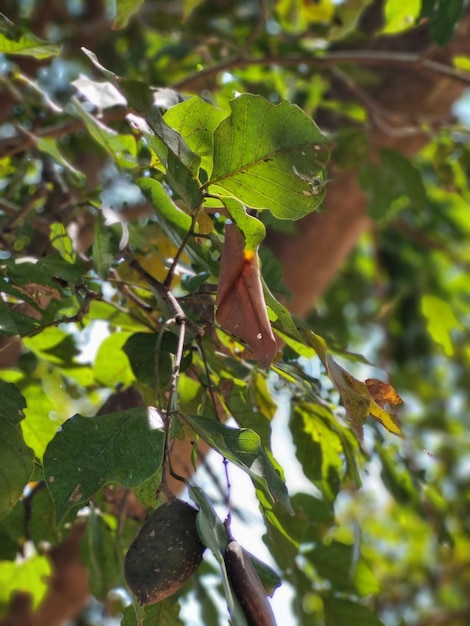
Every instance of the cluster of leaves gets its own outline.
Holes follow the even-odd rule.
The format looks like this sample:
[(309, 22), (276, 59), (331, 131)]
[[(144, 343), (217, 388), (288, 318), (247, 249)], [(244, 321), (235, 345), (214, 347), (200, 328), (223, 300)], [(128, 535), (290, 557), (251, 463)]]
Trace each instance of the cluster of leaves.
[[(255, 64), (227, 77), (213, 100), (148, 87), (169, 73), (181, 82), (195, 64), (195, 48), (182, 37), (175, 45), (164, 29), (133, 32), (130, 19), (143, 3), (118, 2), (115, 48), (140, 60), (112, 73), (84, 49), (82, 67), (96, 70), (95, 81), (83, 75), (74, 81), (74, 95), (47, 90), (39, 81), (26, 83), (18, 118), (22, 133), (3, 139), (6, 155), (0, 160), (4, 203), (0, 214), (3, 248), (0, 269), (0, 327), (9, 348), (21, 337), (22, 352), (16, 366), (2, 373), (0, 533), (0, 606), (6, 612), (11, 592), (27, 586), (37, 605), (46, 592), (50, 563), (41, 546), (60, 543), (78, 516), (87, 522), (83, 553), (94, 595), (104, 602), (110, 590), (123, 584), (121, 560), (139, 524), (123, 508), (120, 487), (135, 495), (144, 511), (156, 507), (155, 496), (170, 469), (172, 442), (190, 441), (184, 464), (192, 467), (202, 442), (250, 476), (266, 528), (265, 540), (283, 580), (296, 588), (294, 611), (300, 624), (381, 624), (378, 615), (397, 610), (379, 585), (398, 578), (391, 555), (379, 554), (383, 523), (374, 524), (375, 504), (363, 501), (347, 514), (359, 519), (365, 542), (337, 523), (334, 510), (338, 495), (359, 489), (367, 456), (361, 445), (366, 418), (376, 419), (368, 433), (390, 495), (390, 517), (399, 506), (410, 532), (408, 555), (422, 542), (450, 541), (437, 488), (406, 457), (397, 464), (398, 448), (375, 422), (401, 437), (401, 428), (391, 410), (401, 400), (389, 385), (356, 377), (339, 364), (334, 350), (342, 341), (363, 352), (359, 339), (369, 318), (387, 331), (391, 351), (383, 361), (403, 389), (424, 394), (421, 376), (432, 375), (428, 393), (444, 363), (434, 361), (433, 341), (462, 366), (454, 376), (464, 376), (468, 359), (452, 334), (457, 326), (463, 332), (466, 310), (459, 291), (445, 282), (451, 258), (441, 259), (444, 242), (461, 239), (462, 249), (452, 251), (464, 268), (466, 227), (461, 201), (467, 190), (468, 150), (445, 133), (423, 153), (420, 171), (396, 151), (383, 151), (379, 165), (362, 162), (361, 181), (371, 198), (370, 213), (378, 220), (381, 283), (374, 294), (362, 295), (375, 278), (370, 241), (366, 241), (327, 296), (321, 313), (308, 325), (293, 319), (281, 301), (276, 262), (262, 246), (267, 224), (279, 228), (319, 208), (326, 191), (326, 167), (331, 145), (308, 114), (315, 111), (328, 86), (320, 76), (307, 90), (308, 77), (277, 85), (276, 74)], [(276, 2), (276, 21), (289, 38), (259, 36), (259, 52), (270, 43), (270, 56), (303, 53), (313, 32), (334, 43), (352, 30), (367, 3), (293, 2)], [(271, 449), (271, 421), (274, 415), (273, 380), (291, 393), (290, 429), (301, 466), (313, 492), (288, 494), (282, 470)], [(43, 59), (60, 54), (60, 48), (1, 18), (0, 51)], [(226, 532), (210, 501), (195, 484), (189, 494), (200, 508), (200, 534), (221, 565)], [(428, 2), (418, 6), (413, 18), (430, 16), (437, 43), (446, 43), (460, 14), (462, 2)], [(171, 600), (141, 611), (131, 606), (124, 612), (123, 623), (180, 623), (178, 602)], [(336, 138), (336, 158), (344, 163), (364, 146), (362, 131), (343, 129)], [(218, 624), (218, 612), (199, 580), (215, 572), (205, 563), (194, 584), (206, 624)], [(97, 327), (100, 321), (108, 328), (91, 363), (81, 357), (82, 337)], [(235, 13), (230, 32), (234, 42), (245, 40), (257, 8), (247, 2), (248, 13)], [(209, 11), (203, 3), (186, 2), (183, 11), (194, 40)], [(387, 33), (403, 31), (410, 22), (398, 2), (387, 2)], [(429, 268), (404, 234), (429, 231), (442, 238), (427, 241)], [(244, 619), (232, 597), (222, 569), (222, 580), (233, 624), (244, 626)], [(92, 176), (89, 159), (99, 164), (113, 211)], [(386, 301), (399, 303), (382, 320), (379, 291), (389, 284)], [(302, 360), (318, 360), (323, 372), (314, 380), (301, 365)], [(436, 418), (447, 388), (443, 382), (426, 419)], [(213, 15), (213, 27), (220, 41), (227, 35), (222, 15)], [(271, 592), (279, 580), (266, 568), (261, 576)], [(365, 112), (349, 103), (345, 114), (356, 122)], [(412, 279), (418, 266), (424, 277), (420, 293)], [(13, 562), (32, 543), (35, 556)], [(110, 392), (114, 394), (97, 417), (90, 417)], [(461, 321), (456, 322), (451, 296), (459, 300)], [(419, 314), (427, 320), (428, 332), (414, 324)], [(12, 83), (23, 81), (11, 61)], [(447, 192), (439, 188), (437, 177), (446, 177)], [(99, 61), (115, 68), (104, 50)], [(457, 528), (456, 538), (464, 545), (464, 529)], [(338, 112), (341, 103), (332, 99), (328, 105)], [(454, 453), (447, 443), (441, 451), (448, 457)], [(158, 44), (158, 54), (151, 59), (149, 49)], [(256, 83), (259, 96), (246, 93)], [(334, 335), (327, 343), (317, 332)]]

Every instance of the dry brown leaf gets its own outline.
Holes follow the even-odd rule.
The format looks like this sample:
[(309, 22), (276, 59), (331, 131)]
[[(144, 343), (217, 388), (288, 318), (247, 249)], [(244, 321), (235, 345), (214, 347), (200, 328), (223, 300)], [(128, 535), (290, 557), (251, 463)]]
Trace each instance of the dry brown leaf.
[(261, 280), (257, 253), (250, 250), (245, 250), (245, 241), (242, 233), (235, 224), (227, 224), (225, 231), (225, 240), (222, 254), (220, 274), (216, 300), (216, 319), (221, 327), (247, 343), (256, 359), (262, 368), (268, 368), (272, 362), (277, 352), (277, 344), (268, 318)]

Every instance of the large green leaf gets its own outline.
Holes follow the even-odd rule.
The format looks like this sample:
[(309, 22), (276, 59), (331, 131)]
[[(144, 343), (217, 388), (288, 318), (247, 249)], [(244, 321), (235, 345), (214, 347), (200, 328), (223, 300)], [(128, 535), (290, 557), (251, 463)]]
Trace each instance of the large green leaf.
[(231, 101), (231, 115), (222, 121), (214, 134), (214, 166), (206, 187), (234, 196), (247, 206), (258, 209), (268, 209), (277, 217), (283, 219), (297, 219), (313, 211), (320, 205), (325, 193), (322, 171), (327, 161), (327, 141), (311, 118), (295, 105), (285, 102), (274, 106), (262, 97), (245, 94)]
[(67, 421), (48, 446), (44, 458), (44, 473), (46, 482), (55, 501), (57, 518), (59, 522), (70, 509), (83, 505), (105, 484), (115, 482), (128, 487), (134, 487), (154, 474), (162, 464), (164, 436), (160, 418), (156, 410), (150, 407), (140, 407), (97, 417), (85, 417), (77, 415)]
[(185, 418), (198, 434), (204, 440), (226, 458), (246, 472), (250, 477), (257, 488), (261, 490), (271, 502), (276, 501), (281, 502), (288, 511), (292, 511), (286, 486), (282, 480), (261, 444), (260, 437), (254, 432), (250, 430), (233, 428), (226, 426), (214, 419), (201, 416), (186, 415)]
[(34, 466), (34, 456), (32, 450), (25, 444), (20, 425), (10, 422), (3, 418), (0, 418), (0, 453), (2, 461), (0, 468), (0, 483), (2, 486), (0, 492), (0, 518), (4, 517), (14, 506), (20, 497), (33, 472)]

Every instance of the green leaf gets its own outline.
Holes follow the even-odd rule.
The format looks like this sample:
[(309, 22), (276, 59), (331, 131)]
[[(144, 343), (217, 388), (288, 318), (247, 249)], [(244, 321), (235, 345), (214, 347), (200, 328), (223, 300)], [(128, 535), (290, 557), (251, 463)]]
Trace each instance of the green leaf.
[(31, 600), (31, 610), (36, 609), (45, 596), (49, 587), (49, 582), (50, 578), (53, 574), (51, 561), (47, 556), (35, 555), (30, 558), (11, 562), (5, 561), (0, 563), (0, 614), (5, 614), (8, 605), (12, 594), (18, 591), (25, 593)]
[(113, 333), (109, 336), (100, 344), (93, 366), (94, 378), (103, 385), (114, 388), (118, 385), (129, 386), (135, 379), (129, 360), (123, 348), (131, 333), (122, 331)]
[(241, 202), (234, 198), (222, 197), (221, 201), (225, 207), (231, 219), (238, 227), (242, 231), (245, 238), (245, 249), (255, 251), (266, 236), (266, 229), (263, 223), (253, 216), (247, 213), (246, 209)]
[(462, 328), (462, 324), (457, 318), (451, 305), (446, 301), (436, 296), (429, 294), (425, 294), (421, 300), (421, 310), (427, 322), (427, 329), (433, 340), (441, 346), (447, 356), (452, 356), (454, 352), (452, 333)]
[(97, 512), (92, 506), (87, 521), (86, 530), (82, 541), (80, 550), (82, 561), (88, 572), (88, 579), (91, 591), (98, 600), (104, 600), (111, 589), (119, 583), (120, 575), (120, 564), (116, 547), (116, 533), (112, 531), (102, 515)]
[(72, 165), (61, 153), (58, 147), (56, 140), (50, 137), (43, 137), (33, 136), (34, 143), (40, 151), (53, 157), (63, 168), (67, 170), (79, 181), (85, 180), (85, 175), (74, 167)]
[(120, 134), (107, 126), (98, 120), (85, 110), (77, 98), (73, 97), (72, 100), (77, 114), (83, 121), (91, 137), (121, 166), (127, 168), (133, 168), (137, 165), (136, 158), (136, 142), (134, 137), (129, 134)]
[(0, 483), (2, 487), (0, 491), (0, 518), (4, 517), (14, 506), (23, 493), (23, 491), (33, 472), (34, 466), (34, 458), (33, 451), (25, 444), (21, 428), (19, 424), (8, 421), (2, 417), (0, 419), (0, 454), (2, 461), (0, 468)]
[(232, 620), (233, 626), (248, 626), (242, 610), (235, 596), (232, 591), (228, 578), (224, 560), (224, 554), (228, 541), (228, 535), (225, 527), (219, 518), (214, 509), (212, 504), (202, 489), (191, 484), (189, 488), (190, 495), (193, 500), (199, 507), (199, 512), (196, 520), (199, 534), (204, 544), (210, 549), (217, 561), (221, 570), (222, 582), (227, 603), (228, 610)]
[(387, 0), (385, 4), (384, 14), (385, 16), (385, 25), (381, 32), (385, 34), (393, 34), (408, 30), (414, 26), (420, 14), (421, 8), (421, 0), (408, 0), (406, 3), (401, 0)]
[(133, 372), (136, 378), (145, 384), (155, 389), (160, 389), (166, 386), (169, 382), (171, 378), (173, 367), (173, 360), (171, 355), (176, 353), (177, 345), (177, 338), (174, 334), (165, 333), (160, 343), (158, 355), (156, 352), (158, 337), (158, 333), (135, 333), (129, 337), (123, 347), (123, 349), (129, 360)]
[(337, 494), (343, 474), (342, 447), (340, 438), (328, 422), (331, 420), (331, 415), (327, 409), (319, 405), (303, 403), (295, 404), (295, 406), (291, 419), (291, 429), (296, 449), (296, 453), (305, 474), (322, 492), (325, 498), (333, 500)]
[(0, 53), (18, 55), (30, 56), (38, 59), (42, 59), (61, 54), (61, 46), (53, 44), (39, 38), (30, 32), (20, 27), (16, 27), (7, 17), (0, 12)]
[(150, 178), (141, 178), (136, 181), (138, 185), (149, 199), (157, 215), (162, 217), (167, 223), (184, 235), (191, 229), (192, 224), (192, 220), (190, 216), (179, 208), (172, 200), (168, 194), (164, 189), (160, 182)]
[(201, 416), (187, 415), (184, 417), (199, 435), (203, 439), (222, 455), (246, 472), (250, 477), (256, 487), (262, 491), (269, 500), (281, 502), (288, 511), (292, 511), (286, 487), (266, 453), (262, 447), (259, 436), (251, 430), (231, 428), (220, 423), (214, 419)]
[(185, 626), (179, 616), (180, 610), (180, 604), (173, 598), (168, 598), (156, 604), (139, 607), (132, 605), (127, 606), (124, 611), (121, 626)]
[(110, 229), (105, 225), (104, 216), (100, 213), (95, 221), (95, 225), (92, 252), (92, 257), (93, 265), (98, 275), (104, 280), (108, 278), (110, 270), (114, 262), (114, 259), (119, 249), (119, 245)]
[(456, 25), (461, 17), (464, 4), (464, 0), (438, 0), (437, 7), (435, 7), (432, 15), (430, 27), (432, 37), (437, 44), (441, 46), (447, 45), (452, 37)]
[(305, 556), (314, 566), (320, 576), (324, 579), (329, 580), (335, 590), (354, 592), (355, 588), (353, 577), (353, 568), (354, 546), (345, 544), (338, 541), (333, 541), (328, 544), (320, 543), (311, 550), (305, 552)]
[(71, 264), (75, 263), (76, 259), (76, 255), (71, 238), (69, 236), (64, 225), (58, 221), (50, 225), (50, 241), (52, 245), (59, 253), (62, 259)]
[(172, 107), (167, 111), (163, 117), (164, 121), (182, 136), (190, 149), (201, 158), (201, 165), (207, 172), (211, 171), (213, 163), (213, 138), (215, 130), (226, 115), (223, 111), (211, 105), (198, 97), (193, 97)]
[(0, 405), (0, 419), (5, 419), (11, 424), (18, 424), (25, 416), (23, 410), (26, 406), (26, 402), (23, 396), (14, 384), (0, 380), (0, 396), (1, 400)]
[(57, 415), (57, 405), (51, 397), (45, 390), (43, 386), (38, 384), (30, 384), (25, 388), (24, 392), (27, 404), (25, 411), (26, 418), (21, 424), (26, 444), (32, 448), (36, 457), (41, 461), (48, 443), (52, 440), (61, 424), (61, 421), (52, 417)]
[(349, 626), (353, 624), (364, 626), (384, 626), (383, 622), (367, 607), (349, 600), (337, 597), (336, 595), (322, 594), (322, 599), (324, 604), (325, 614), (326, 626)]
[(325, 194), (322, 172), (327, 160), (327, 142), (312, 119), (296, 106), (286, 101), (275, 106), (262, 97), (245, 94), (231, 101), (231, 115), (222, 121), (214, 134), (214, 167), (206, 186), (217, 192), (222, 191), (234, 196), (247, 206), (258, 209), (268, 209), (277, 217), (283, 219), (298, 219), (318, 208)]
[(116, 0), (116, 15), (113, 24), (113, 30), (117, 30), (125, 28), (127, 25), (129, 20), (134, 14), (138, 12), (141, 6), (145, 0)]
[[(193, 175), (197, 174), (201, 160), (195, 153), (191, 151), (181, 135), (167, 124), (159, 110), (154, 104), (154, 95), (149, 86), (139, 81), (124, 79), (111, 75), (116, 86), (126, 98), (130, 106), (144, 117), (154, 135), (160, 141), (154, 145), (160, 159), (166, 167), (168, 167), (167, 156), (169, 151)], [(151, 139), (152, 133), (144, 132), (146, 138)]]
[(61, 520), (70, 509), (82, 506), (105, 484), (116, 482), (130, 488), (139, 484), (154, 474), (162, 464), (163, 457), (164, 434), (158, 412), (150, 407), (141, 407), (92, 418), (77, 415), (67, 421), (48, 446), (44, 458), (44, 473), (47, 485), (55, 501), (57, 520)]

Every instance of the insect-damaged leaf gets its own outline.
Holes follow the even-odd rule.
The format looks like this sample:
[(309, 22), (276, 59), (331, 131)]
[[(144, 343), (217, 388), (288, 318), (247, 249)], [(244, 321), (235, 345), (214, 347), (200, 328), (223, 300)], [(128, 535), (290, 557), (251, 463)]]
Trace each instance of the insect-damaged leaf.
[(235, 335), (247, 343), (253, 353), (254, 357), (264, 369), (269, 367), (277, 351), (276, 341), (269, 321), (261, 282), (258, 259), (256, 251), (245, 250), (245, 240), (240, 230), (233, 224), (228, 224), (225, 230), (225, 240), (222, 254), (220, 274), (216, 302), (217, 309), (216, 316), (217, 321), (223, 329)]

